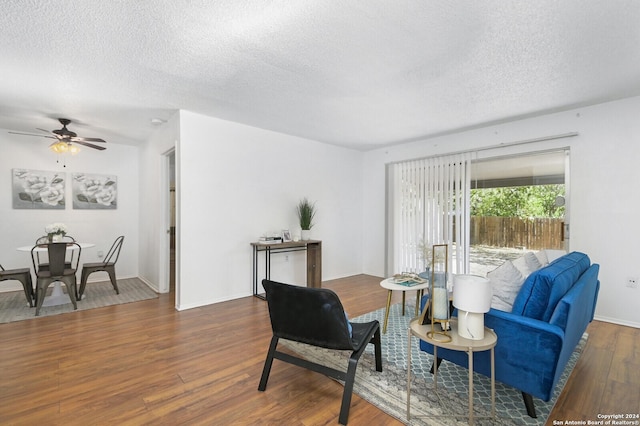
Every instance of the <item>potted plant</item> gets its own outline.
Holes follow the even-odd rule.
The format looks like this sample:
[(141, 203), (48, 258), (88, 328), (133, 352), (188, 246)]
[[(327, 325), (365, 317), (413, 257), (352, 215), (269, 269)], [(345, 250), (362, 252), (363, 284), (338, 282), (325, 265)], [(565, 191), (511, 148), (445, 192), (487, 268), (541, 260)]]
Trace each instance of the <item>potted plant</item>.
[(311, 203), (306, 197), (300, 201), (297, 206), (297, 212), (301, 229), (301, 236), (302, 240), (310, 240), (310, 230), (314, 225), (313, 220), (315, 215), (317, 211), (314, 203)]

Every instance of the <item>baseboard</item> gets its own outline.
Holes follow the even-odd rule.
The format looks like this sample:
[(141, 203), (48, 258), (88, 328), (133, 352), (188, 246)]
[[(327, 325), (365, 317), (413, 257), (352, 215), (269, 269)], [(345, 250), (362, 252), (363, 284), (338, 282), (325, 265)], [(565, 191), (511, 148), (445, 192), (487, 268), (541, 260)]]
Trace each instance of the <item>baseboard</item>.
[(143, 282), (144, 283), (152, 290), (157, 293), (160, 293), (159, 290), (155, 284), (154, 286), (154, 284), (143, 277), (139, 276), (134, 276), (136, 277), (129, 277), (132, 278), (136, 278)]
[(619, 325), (631, 327), (636, 328), (640, 328), (640, 323), (629, 321), (621, 320), (619, 319), (602, 316), (595, 315), (594, 318), (596, 320)]
[(200, 301), (196, 303), (176, 305), (176, 310), (181, 311), (200, 307), (205, 306), (237, 299), (245, 297), (249, 297), (253, 294), (249, 293), (241, 293), (243, 294), (238, 294), (222, 298), (206, 300), (207, 301)]

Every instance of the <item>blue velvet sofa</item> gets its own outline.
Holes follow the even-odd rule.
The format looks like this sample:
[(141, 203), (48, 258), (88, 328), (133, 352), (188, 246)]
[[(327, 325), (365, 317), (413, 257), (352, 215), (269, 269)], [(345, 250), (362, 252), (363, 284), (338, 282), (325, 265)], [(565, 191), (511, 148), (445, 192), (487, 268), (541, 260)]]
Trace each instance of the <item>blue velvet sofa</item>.
[[(496, 380), (521, 391), (529, 417), (536, 417), (533, 396), (548, 402), (570, 357), (593, 318), (600, 284), (598, 280), (599, 264), (591, 264), (588, 255), (572, 251), (530, 274), (524, 282), (514, 301), (512, 311), (508, 312), (492, 309), (485, 315), (485, 326), (494, 330), (498, 337), (495, 353), (495, 368)], [(439, 348), (437, 362), (447, 360), (468, 368), (468, 354)], [(474, 359), (474, 371), (490, 377), (490, 351), (476, 353)], [(433, 346), (421, 340), (420, 349), (433, 354)], [(425, 296), (422, 300), (423, 309), (429, 296)]]

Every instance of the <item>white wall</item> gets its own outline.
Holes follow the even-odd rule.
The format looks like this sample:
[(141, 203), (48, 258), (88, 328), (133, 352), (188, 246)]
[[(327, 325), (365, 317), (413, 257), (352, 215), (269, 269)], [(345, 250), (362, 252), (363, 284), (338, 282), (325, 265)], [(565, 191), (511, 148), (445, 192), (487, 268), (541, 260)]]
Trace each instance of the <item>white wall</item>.
[[(569, 201), (571, 209), (571, 250), (586, 252), (594, 263), (599, 263), (601, 287), (596, 313), (598, 319), (640, 327), (640, 290), (625, 287), (627, 277), (640, 277), (640, 266), (636, 247), (640, 231), (640, 223), (637, 219), (640, 201), (636, 185), (640, 180), (640, 168), (637, 164), (640, 157), (640, 96), (585, 108), (474, 130), (367, 152), (364, 156), (363, 187), (364, 227), (365, 231), (362, 250), (364, 254), (364, 272), (375, 275), (384, 275), (385, 224), (384, 220), (385, 198), (385, 163), (472, 148), (477, 148), (575, 131), (580, 132), (578, 137), (511, 148), (508, 152), (517, 152), (554, 147), (571, 146), (571, 196)], [(481, 153), (485, 157), (501, 150)]]
[[(289, 229), (294, 233), (299, 231), (295, 207), (300, 198), (307, 197), (318, 204), (317, 224), (312, 230), (312, 238), (323, 240), (323, 280), (362, 273), (361, 239), (362, 203), (361, 199), (362, 153), (183, 111), (181, 112), (177, 188), (180, 199), (177, 229), (177, 242), (181, 256), (180, 265), (180, 310), (246, 296), (252, 293), (251, 268), (252, 262), (250, 242), (255, 241), (265, 232)], [(284, 263), (284, 255), (273, 256), (271, 278), (299, 284), (306, 283), (303, 253), (293, 253), (288, 263)]]
[(140, 216), (132, 219), (139, 221), (140, 267), (140, 278), (157, 291), (167, 292), (168, 277), (164, 275), (168, 272), (168, 239), (166, 221), (168, 212), (166, 198), (169, 194), (168, 177), (163, 174), (168, 171), (166, 153), (175, 147), (179, 136), (179, 115), (177, 112), (170, 120), (158, 127), (150, 139), (141, 147), (139, 167), (140, 191), (139, 197), (140, 203)]
[[(139, 207), (138, 160), (138, 149), (130, 146), (109, 144), (104, 152), (83, 147), (81, 152), (67, 160), (67, 167), (62, 167), (62, 163), (56, 163), (56, 156), (47, 147), (51, 139), (9, 134), (7, 130), (0, 130), (0, 200), (0, 262), (6, 268), (26, 267), (31, 265), (30, 254), (17, 251), (15, 247), (33, 245), (36, 239), (45, 234), (45, 226), (53, 222), (62, 222), (66, 224), (70, 234), (80, 241), (95, 243), (96, 247), (83, 250), (81, 263), (99, 261), (97, 256), (98, 250), (106, 253), (117, 236), (126, 235), (117, 270), (119, 279), (138, 276), (138, 224), (137, 220)], [(66, 208), (62, 210), (44, 210), (12, 209), (12, 172), (13, 168), (60, 172), (66, 174)], [(118, 206), (116, 210), (73, 210), (71, 198), (71, 173), (78, 172), (115, 175), (118, 180)], [(20, 283), (0, 281), (0, 291), (21, 289)], [(106, 273), (97, 273), (90, 276), (90, 281), (109, 279)]]

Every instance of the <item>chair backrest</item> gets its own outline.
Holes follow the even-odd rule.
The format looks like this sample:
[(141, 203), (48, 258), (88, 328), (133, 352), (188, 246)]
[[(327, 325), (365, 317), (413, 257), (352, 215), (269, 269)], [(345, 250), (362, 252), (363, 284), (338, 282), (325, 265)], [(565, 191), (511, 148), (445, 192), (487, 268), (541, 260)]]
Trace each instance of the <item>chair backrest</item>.
[[(35, 243), (37, 245), (44, 245), (49, 243), (49, 238), (47, 234), (38, 238)], [(75, 242), (75, 238), (67, 234), (66, 234), (61, 237), (61, 242)], [(74, 251), (70, 249), (69, 253), (70, 259), (66, 261), (69, 263), (74, 263)], [(37, 263), (39, 264), (43, 263), (40, 260), (40, 253), (36, 251)], [(48, 263), (48, 259), (44, 259), (44, 263)]]
[(112, 263), (116, 263), (119, 257), (120, 252), (123, 244), (124, 236), (120, 236), (116, 238), (116, 239), (105, 257), (104, 262), (105, 264)]
[(265, 290), (274, 335), (278, 337), (331, 349), (348, 350), (353, 350), (354, 346), (349, 332), (347, 320), (343, 307), (337, 295), (329, 289), (300, 287), (263, 279), (262, 283)]
[(64, 275), (67, 249), (78, 250), (78, 254), (75, 258), (75, 262), (71, 266), (73, 270), (77, 269), (81, 253), (81, 247), (78, 243), (72, 242), (58, 242), (56, 243), (52, 243), (40, 244), (33, 247), (31, 251), (34, 270), (38, 272), (37, 261), (36, 261), (38, 254), (37, 249), (41, 247), (46, 247), (48, 256), (49, 264), (48, 270), (52, 276), (60, 276)]
[[(48, 236), (46, 235), (38, 238), (35, 243), (36, 246), (40, 245), (44, 245), (48, 243), (49, 241)], [(42, 262), (40, 259), (40, 252), (36, 252), (36, 257), (37, 261), (35, 263), (38, 265), (49, 262), (48, 261), (48, 259), (44, 259)], [(36, 272), (39, 269), (35, 269)]]
[(52, 276), (59, 276), (63, 275), (65, 268), (66, 253), (67, 247), (67, 243), (61, 242), (56, 243), (51, 243), (47, 244), (47, 248), (49, 260), (49, 270)]

